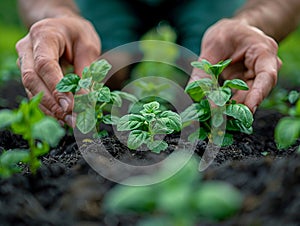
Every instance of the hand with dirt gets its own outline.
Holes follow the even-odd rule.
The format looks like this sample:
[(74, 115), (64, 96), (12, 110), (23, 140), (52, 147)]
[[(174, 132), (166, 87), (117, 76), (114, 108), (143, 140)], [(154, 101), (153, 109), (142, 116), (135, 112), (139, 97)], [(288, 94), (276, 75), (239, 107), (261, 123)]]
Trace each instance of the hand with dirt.
[[(75, 73), (80, 75), (84, 67), (90, 64), (100, 56), (100, 41), (96, 32), (91, 23), (79, 16), (78, 14), (68, 11), (63, 14), (60, 6), (59, 10), (53, 11), (62, 14), (52, 15), (48, 18), (43, 19), (37, 18), (29, 18), (29, 25), (30, 29), (28, 34), (17, 43), (16, 47), (19, 57), (18, 64), (21, 70), (23, 84), (27, 93), (30, 98), (40, 92), (45, 93), (41, 105), (41, 109), (47, 114), (57, 118), (67, 124), (72, 125), (72, 116), (73, 98), (70, 93), (60, 93), (56, 91), (56, 84), (62, 79), (63, 75), (62, 65), (65, 64), (73, 65)], [(29, 2), (38, 4), (38, 1), (21, 1), (27, 8), (31, 8)], [(47, 1), (39, 1), (42, 2), (47, 5)]]
[[(278, 71), (281, 65), (281, 61), (277, 56), (277, 51), (278, 47), (276, 42), (270, 37), (265, 34), (260, 30), (254, 27), (245, 24), (237, 20), (223, 19), (210, 28), (205, 34), (202, 41), (202, 50), (199, 59), (205, 59), (214, 64), (222, 60), (228, 59), (232, 59), (231, 64), (226, 68), (222, 74), (222, 79), (231, 79), (238, 78), (244, 80), (249, 87), (249, 91), (237, 91), (234, 95), (233, 99), (248, 106), (253, 113), (257, 107), (268, 94), (275, 84), (276, 84)], [(198, 69), (194, 69), (191, 79), (192, 81), (200, 79), (207, 76), (204, 72)]]

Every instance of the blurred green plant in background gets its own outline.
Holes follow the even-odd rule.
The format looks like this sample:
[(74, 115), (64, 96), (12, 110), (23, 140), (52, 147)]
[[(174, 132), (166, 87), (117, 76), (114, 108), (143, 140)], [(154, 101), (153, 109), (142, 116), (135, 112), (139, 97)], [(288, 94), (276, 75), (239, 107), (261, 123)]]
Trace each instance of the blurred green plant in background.
[(17, 6), (16, 0), (2, 0), (0, 3), (1, 12), (0, 10), (0, 28), (1, 32), (0, 41), (0, 67), (1, 71), (4, 67), (6, 69), (11, 68), (11, 63), (13, 60), (15, 65), (17, 55), (15, 49), (15, 45), (18, 40), (23, 37), (26, 31), (24, 27), (21, 23), (18, 15)]
[(296, 31), (289, 35), (285, 40), (280, 43), (279, 48), (279, 56), (281, 59), (283, 63), (281, 70), (280, 69), (279, 84), (280, 86), (289, 88), (293, 88), (300, 85), (300, 26)]
[[(6, 86), (8, 82), (12, 80), (15, 82), (20, 82), (20, 73), (16, 63), (17, 58), (17, 54), (15, 48), (16, 42), (23, 37), (26, 33), (26, 29), (22, 24), (19, 18), (17, 8), (17, 0), (2, 0), (0, 3), (1, 12), (0, 10), (0, 29), (1, 33), (0, 40), (0, 91)], [(8, 104), (6, 99), (2, 97), (2, 93), (0, 92), (0, 106), (4, 107)]]

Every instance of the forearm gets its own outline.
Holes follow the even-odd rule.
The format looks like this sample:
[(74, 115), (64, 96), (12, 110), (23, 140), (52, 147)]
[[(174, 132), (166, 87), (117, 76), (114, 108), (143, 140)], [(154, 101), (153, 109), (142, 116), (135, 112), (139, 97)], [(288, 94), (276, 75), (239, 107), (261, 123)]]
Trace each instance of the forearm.
[(18, 0), (18, 5), (20, 13), (21, 18), (26, 26), (29, 27), (34, 23), (38, 21), (46, 18), (50, 18), (66, 16), (72, 16), (78, 14), (78, 9), (76, 5), (73, 0)]
[(279, 42), (284, 38), (299, 25), (300, 21), (300, 0), (248, 0), (244, 7), (239, 11), (235, 17), (236, 18), (250, 25), (254, 26), (258, 28), (268, 35), (272, 37)]

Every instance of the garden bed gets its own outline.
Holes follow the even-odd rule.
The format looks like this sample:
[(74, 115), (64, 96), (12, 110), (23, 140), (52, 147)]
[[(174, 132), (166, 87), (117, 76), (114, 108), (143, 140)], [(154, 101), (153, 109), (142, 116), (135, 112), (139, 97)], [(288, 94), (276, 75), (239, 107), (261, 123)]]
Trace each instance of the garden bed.
[[(56, 225), (82, 225), (86, 226), (101, 225), (135, 225), (141, 217), (137, 215), (121, 215), (107, 214), (104, 210), (102, 202), (105, 195), (115, 184), (96, 173), (86, 162), (83, 158), (72, 135), (66, 135), (56, 149), (52, 149), (47, 156), (42, 157), (43, 166), (39, 170), (35, 176), (27, 173), (25, 168), (23, 173), (10, 178), (0, 180), (0, 219), (1, 225)], [(273, 135), (275, 125), (281, 117), (279, 113), (268, 110), (259, 110), (255, 115), (253, 135), (235, 134), (235, 140), (233, 145), (221, 149), (213, 163), (203, 174), (205, 180), (216, 179), (226, 181), (240, 189), (245, 197), (242, 209), (232, 218), (222, 222), (199, 222), (197, 225), (298, 225), (300, 221), (300, 167), (299, 163), (300, 157), (296, 152), (296, 146), (280, 151), (276, 148)], [(0, 136), (0, 151), (9, 149), (26, 147), (26, 143), (18, 136), (14, 135), (7, 131), (1, 131)], [(127, 158), (147, 158), (147, 156), (137, 155), (129, 149), (125, 150), (114, 137), (103, 139), (107, 143), (111, 144), (115, 153), (120, 153)], [(206, 142), (198, 142), (195, 152), (200, 155), (206, 146)]]

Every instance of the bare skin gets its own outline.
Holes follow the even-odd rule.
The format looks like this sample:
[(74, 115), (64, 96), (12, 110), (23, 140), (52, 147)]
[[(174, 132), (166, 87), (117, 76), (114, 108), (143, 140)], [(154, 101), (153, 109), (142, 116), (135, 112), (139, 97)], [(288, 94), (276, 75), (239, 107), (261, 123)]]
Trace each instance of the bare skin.
[[(284, 1), (278, 0), (249, 0), (234, 18), (221, 20), (208, 29), (205, 34), (202, 41), (202, 50), (199, 59), (206, 59), (212, 63), (216, 63), (225, 59), (232, 59), (232, 63), (222, 74), (223, 79), (228, 79), (239, 78), (245, 81), (250, 88), (249, 91), (240, 91), (236, 92), (233, 98), (239, 102), (247, 105), (253, 113), (275, 85), (277, 80), (277, 75), (281, 65), (281, 60), (277, 57), (278, 43), (280, 41), (296, 28), (300, 21), (300, 0), (288, 0)], [(192, 74), (191, 81), (197, 80), (207, 76), (202, 71), (195, 69)]]
[[(23, 83), (30, 98), (43, 90), (44, 96), (40, 107), (44, 112), (72, 125), (72, 114), (73, 99), (71, 93), (63, 94), (55, 91), (55, 86), (63, 76), (62, 63), (67, 63), (74, 66), (75, 73), (81, 74), (83, 68), (91, 63), (99, 57), (101, 48), (100, 39), (90, 22), (81, 17), (75, 4), (72, 0), (19, 0), (19, 6), (24, 23), (30, 28), (28, 35), (19, 41), (16, 46), (19, 57), (18, 61), (22, 75)], [(245, 80), (251, 88), (248, 92), (243, 91), (235, 93), (235, 98), (240, 102), (245, 103), (254, 112), (261, 101), (265, 98), (276, 83), (278, 71), (282, 63), (277, 56), (277, 44), (275, 40), (279, 41), (295, 28), (299, 21), (300, 0), (286, 0), (282, 8), (282, 0), (249, 0), (245, 7), (241, 9), (235, 18), (222, 20), (208, 29), (202, 41), (202, 51), (199, 59), (205, 58), (213, 63), (230, 58), (234, 61), (223, 73), (224, 78), (239, 78)], [(194, 70), (191, 80), (195, 80), (204, 77), (201, 71)], [(268, 11), (268, 6), (272, 11)]]
[[(100, 56), (100, 40), (91, 23), (79, 16), (75, 11), (70, 10), (71, 6), (57, 8), (57, 6), (50, 5), (49, 7), (54, 7), (53, 11), (58, 13), (51, 18), (41, 19), (44, 15), (35, 14), (31, 16), (27, 17), (26, 24), (31, 25), (29, 33), (17, 43), (16, 48), (19, 55), (19, 59), (18, 63), (21, 70), (23, 83), (29, 98), (40, 92), (44, 92), (44, 96), (40, 108), (47, 114), (53, 116), (71, 125), (73, 120), (71, 115), (72, 113), (73, 99), (71, 94), (60, 93), (56, 91), (55, 86), (60, 81), (63, 76), (63, 71), (61, 66), (61, 62), (73, 65), (75, 73), (80, 74), (85, 66), (90, 64)], [(29, 0), (20, 1), (21, 7), (25, 8), (37, 1)], [(44, 1), (45, 6), (50, 2), (54, 1)], [(55, 7), (59, 10), (55, 11)], [(47, 11), (52, 11), (49, 8)]]

